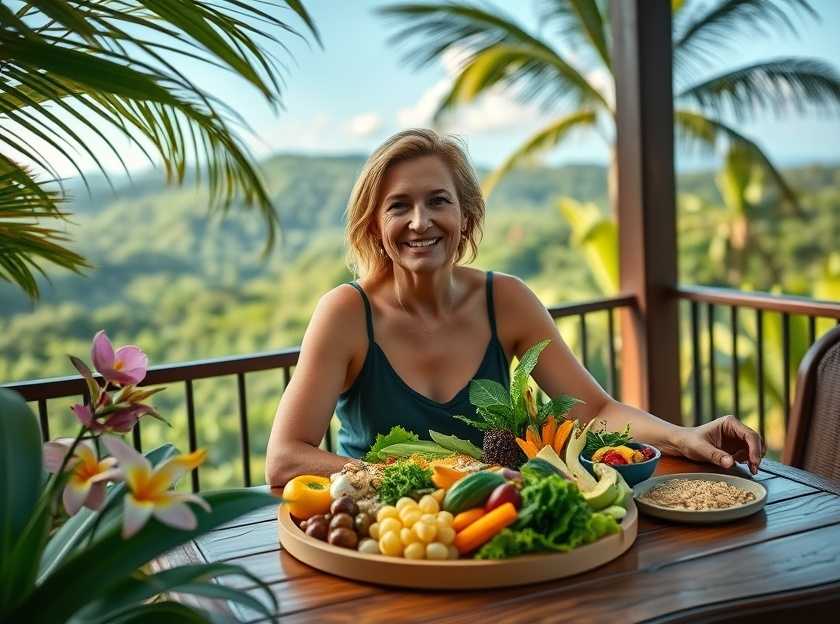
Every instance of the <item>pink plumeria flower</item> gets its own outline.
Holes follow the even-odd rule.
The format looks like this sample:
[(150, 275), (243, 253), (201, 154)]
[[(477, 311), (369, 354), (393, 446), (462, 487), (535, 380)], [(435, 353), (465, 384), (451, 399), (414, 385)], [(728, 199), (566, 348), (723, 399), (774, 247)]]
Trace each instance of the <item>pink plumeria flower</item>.
[(89, 405), (75, 404), (69, 409), (74, 413), (81, 424), (88, 429), (97, 432), (102, 431), (103, 428), (101, 424), (94, 420), (93, 411)]
[(94, 433), (111, 432), (125, 433), (131, 431), (142, 415), (153, 411), (152, 407), (142, 404), (130, 405), (108, 414), (103, 420), (96, 419), (89, 405), (74, 404), (71, 408), (81, 424)]
[(121, 472), (130, 492), (124, 498), (125, 504), (122, 533), (123, 538), (130, 538), (142, 528), (151, 516), (163, 523), (176, 528), (191, 530), (197, 526), (197, 519), (186, 502), (194, 502), (210, 512), (210, 506), (201, 498), (194, 494), (175, 492), (169, 489), (181, 476), (200, 465), (206, 457), (206, 449), (199, 449), (192, 453), (178, 455), (163, 462), (156, 467), (152, 467), (149, 460), (118, 438), (106, 435), (101, 438), (109, 451), (119, 462)]
[(127, 433), (135, 426), (141, 416), (154, 410), (147, 405), (137, 404), (119, 410), (106, 417), (104, 424), (104, 430), (122, 433)]
[(115, 351), (104, 330), (100, 330), (94, 337), (92, 349), (92, 359), (95, 367), (104, 378), (113, 383), (120, 385), (138, 384), (146, 375), (148, 364), (148, 358), (139, 347), (131, 345), (121, 347)]
[[(93, 445), (88, 440), (83, 440), (77, 445), (72, 458), (67, 462), (65, 470), (70, 471), (71, 475), (63, 492), (62, 498), (65, 509), (69, 515), (73, 516), (84, 506), (94, 510), (100, 509), (104, 501), (107, 481), (119, 480), (121, 473), (116, 467), (117, 459), (111, 456), (98, 461)], [(72, 446), (73, 440), (68, 437), (45, 443), (43, 456), (46, 470), (53, 473), (58, 472), (64, 459)]]

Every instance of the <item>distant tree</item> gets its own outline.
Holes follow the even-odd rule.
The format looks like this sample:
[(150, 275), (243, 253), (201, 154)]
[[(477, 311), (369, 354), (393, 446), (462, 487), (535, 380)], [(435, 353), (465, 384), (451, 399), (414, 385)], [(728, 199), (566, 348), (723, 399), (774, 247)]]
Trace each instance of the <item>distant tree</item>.
[[(440, 124), (449, 113), (500, 87), (524, 104), (538, 102), (559, 115), (512, 152), (503, 163), (484, 180), (484, 190), (488, 194), (510, 170), (559, 145), (576, 129), (595, 131), (607, 141), (611, 151), (610, 198), (616, 201), (611, 182), (615, 179), (614, 136), (615, 111), (610, 87), (593, 79), (600, 67), (602, 76), (613, 77), (612, 48), (607, 0), (544, 0), (538, 4), (540, 29), (576, 47), (574, 59), (565, 55), (548, 37), (527, 30), (503, 12), (468, 3), (395, 4), (381, 9), (379, 13), (401, 25), (391, 40), (411, 46), (406, 58), (420, 68), (450, 52), (461, 55), (463, 60), (451, 87), (439, 103), (433, 119)], [(723, 172), (724, 177), (743, 179), (754, 167), (763, 170), (768, 181), (774, 183), (787, 206), (798, 207), (797, 195), (758, 143), (740, 132), (727, 120), (746, 121), (768, 112), (780, 115), (809, 110), (840, 110), (840, 77), (834, 67), (818, 59), (782, 57), (749, 64), (696, 80), (706, 67), (717, 62), (745, 37), (766, 36), (769, 29), (797, 31), (790, 14), (803, 13), (818, 18), (808, 0), (716, 0), (712, 2), (673, 0), (673, 53), (677, 136), (691, 144), (712, 148), (722, 144), (728, 151), (724, 167), (738, 167), (738, 171)], [(730, 222), (743, 233), (743, 205), (730, 200), (733, 213)], [(603, 228), (582, 213), (575, 221)], [(571, 203), (561, 208), (568, 219), (577, 208)]]
[[(116, 131), (142, 150), (152, 163), (159, 156), (168, 182), (183, 182), (188, 165), (198, 164), (197, 176), (208, 181), (212, 207), (227, 209), (236, 201), (257, 209), (268, 226), (267, 249), (272, 246), (278, 219), (254, 162), (232, 126), (247, 126), (241, 116), (224, 103), (224, 91), (206, 92), (178, 68), (178, 60), (195, 60), (227, 71), (251, 84), (275, 110), (281, 105), (282, 63), (266, 46), (289, 51), (276, 33), (303, 37), (274, 13), (288, 8), (301, 19), (319, 45), (320, 35), (300, 0), (245, 2), (238, 0), (190, 1), (134, 0), (71, 0), (0, 2), (0, 278), (18, 285), (33, 299), (39, 294), (35, 273), (45, 274), (44, 263), (49, 262), (78, 272), (90, 266), (83, 256), (67, 247), (68, 235), (44, 222), (69, 216), (61, 206), (66, 197), (55, 166), (55, 153), (68, 160), (85, 180), (78, 155), (87, 155), (106, 176), (106, 161), (125, 163), (111, 138)], [(86, 137), (98, 136), (97, 146)]]

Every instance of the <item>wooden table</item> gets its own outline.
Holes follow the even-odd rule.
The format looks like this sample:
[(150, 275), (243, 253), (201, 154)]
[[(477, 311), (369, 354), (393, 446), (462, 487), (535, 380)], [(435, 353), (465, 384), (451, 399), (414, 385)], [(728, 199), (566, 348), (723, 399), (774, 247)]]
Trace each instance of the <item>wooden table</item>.
[[(284, 622), (365, 622), (394, 621), (498, 622), (571, 621), (575, 622), (642, 621), (670, 622), (753, 621), (763, 624), (791, 615), (834, 618), (840, 603), (840, 484), (772, 461), (764, 461), (756, 478), (767, 487), (769, 496), (765, 509), (752, 517), (729, 524), (704, 527), (674, 524), (641, 516), (637, 542), (626, 554), (602, 567), (585, 574), (558, 581), (501, 590), (445, 592), (396, 590), (330, 576), (300, 563), (282, 550), (277, 540), (276, 509), (266, 508), (210, 533), (178, 549), (167, 558), (166, 564), (223, 561), (242, 565), (269, 584), (279, 603), (278, 614)], [(663, 457), (656, 474), (720, 470), (680, 459)], [(226, 611), (244, 621), (264, 621), (258, 614), (233, 605), (204, 603), (203, 607)], [(240, 587), (248, 584), (243, 579), (230, 577), (224, 581)], [(730, 472), (745, 476), (747, 471), (737, 468)]]

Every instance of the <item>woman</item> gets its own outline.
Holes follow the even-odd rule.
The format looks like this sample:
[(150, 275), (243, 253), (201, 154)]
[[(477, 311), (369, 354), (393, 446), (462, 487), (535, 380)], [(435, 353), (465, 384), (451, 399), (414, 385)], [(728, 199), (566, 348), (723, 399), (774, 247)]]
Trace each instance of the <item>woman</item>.
[[(583, 400), (571, 413), (585, 423), (594, 418), (606, 421), (609, 430), (620, 430), (629, 422), (634, 437), (659, 447), (665, 453), (729, 467), (736, 461), (747, 461), (754, 474), (765, 450), (759, 435), (729, 415), (695, 428), (679, 427), (612, 399), (574, 357), (542, 303), (522, 281), (509, 275), (486, 273), (460, 264), (461, 259), (474, 257), (484, 215), (484, 202), (474, 173), (458, 144), (427, 129), (398, 132), (373, 153), (358, 178), (348, 203), (347, 228), (350, 261), (362, 278), (356, 283), (339, 286), (321, 298), (303, 340), (299, 362), (277, 410), (267, 450), (266, 478), (276, 488), (298, 474), (329, 474), (340, 470), (350, 457), (360, 458), (377, 434), (399, 424), (425, 437), (429, 429), (469, 438), (481, 445), (481, 433), (451, 417), (455, 414), (474, 413), (467, 394), (470, 380), (485, 377), (509, 385), (508, 361), (543, 339), (551, 339), (532, 375), (548, 397), (566, 393)], [(318, 449), (334, 411), (341, 422), (338, 455)]]

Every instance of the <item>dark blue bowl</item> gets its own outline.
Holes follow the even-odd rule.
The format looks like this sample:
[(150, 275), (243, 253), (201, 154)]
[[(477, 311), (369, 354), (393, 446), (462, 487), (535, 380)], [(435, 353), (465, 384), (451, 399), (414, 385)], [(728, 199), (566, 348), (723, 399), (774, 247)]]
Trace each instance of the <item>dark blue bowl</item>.
[[(651, 477), (661, 456), (661, 452), (654, 446), (648, 444), (632, 442), (625, 445), (636, 450), (640, 450), (646, 447), (652, 449), (655, 453), (654, 457), (644, 462), (633, 464), (629, 464), (613, 466), (622, 476), (630, 487), (631, 487)], [(583, 466), (594, 476), (593, 463), (590, 458), (581, 454), (580, 459)]]

